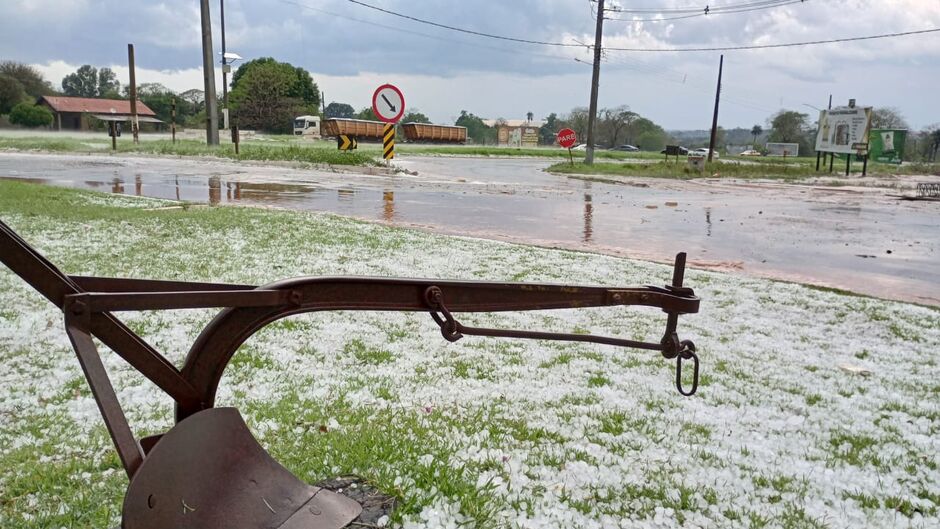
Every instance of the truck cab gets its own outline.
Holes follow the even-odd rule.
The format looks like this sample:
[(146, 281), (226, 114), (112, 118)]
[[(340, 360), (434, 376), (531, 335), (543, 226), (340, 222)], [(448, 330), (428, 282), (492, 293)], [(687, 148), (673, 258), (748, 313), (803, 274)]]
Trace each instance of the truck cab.
[(321, 119), (319, 116), (307, 115), (299, 116), (294, 119), (293, 130), (294, 135), (306, 137), (312, 139), (319, 139), (321, 136), (320, 127), (321, 123)]

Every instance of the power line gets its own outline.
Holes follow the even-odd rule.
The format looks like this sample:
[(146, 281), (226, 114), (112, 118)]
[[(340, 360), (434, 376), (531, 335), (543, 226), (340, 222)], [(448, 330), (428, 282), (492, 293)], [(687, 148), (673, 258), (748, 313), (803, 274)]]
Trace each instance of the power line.
[[(612, 51), (647, 52), (694, 52), (747, 50), (792, 47), (880, 39), (938, 32), (940, 28), (929, 29), (846, 38), (774, 44), (709, 47), (677, 48), (635, 48), (605, 47), (604, 49)], [(584, 44), (543, 41), (504, 36), (476, 31), (443, 24), (400, 13), (382, 8), (357, 0), (346, 0), (351, 3), (401, 18), (453, 31), (489, 38), (528, 44), (562, 47), (594, 47)], [(733, 6), (740, 7), (751, 5), (778, 3), (789, 0), (763, 0), (765, 1), (736, 4)]]
[(579, 44), (535, 40), (504, 36), (476, 31), (443, 24), (392, 11), (357, 0), (347, 0), (348, 2), (394, 16), (405, 19), (449, 30), (483, 37), (528, 44), (562, 47), (583, 47)]
[[(657, 22), (670, 21), (718, 15), (743, 13), (779, 7), (794, 4), (802, 4), (805, 0), (783, 0), (772, 5), (724, 10), (719, 10), (715, 9), (709, 10), (707, 7), (700, 12), (675, 16), (654, 18), (634, 18), (604, 17), (609, 20), (628, 22)], [(629, 13), (632, 11), (617, 11), (620, 12)]]
[(707, 47), (673, 48), (639, 48), (605, 47), (606, 50), (613, 51), (638, 52), (698, 52), (744, 50), (766, 49), (777, 48), (805, 46), (881, 39), (940, 32), (940, 27), (928, 29), (864, 36), (822, 40), (774, 44)]
[(337, 13), (304, 4), (300, 2), (289, 0), (277, 0), (282, 3), (317, 12), (331, 16), (401, 33), (408, 34), (431, 39), (452, 44), (464, 45), (501, 52), (518, 55), (525, 55), (529, 57), (539, 57), (568, 62), (572, 59), (561, 56), (535, 53), (518, 49), (512, 49), (493, 46), (449, 38), (382, 24)]
[[(621, 7), (609, 9), (609, 11), (628, 13), (652, 14), (661, 13), (670, 13), (674, 14), (683, 13), (702, 13), (706, 14), (732, 11), (737, 10), (744, 10), (767, 9), (779, 6), (790, 2), (790, 0), (759, 0), (757, 1), (743, 2), (724, 5), (714, 5), (674, 7), (631, 7), (625, 8)], [(800, 2), (805, 0), (796, 0)]]

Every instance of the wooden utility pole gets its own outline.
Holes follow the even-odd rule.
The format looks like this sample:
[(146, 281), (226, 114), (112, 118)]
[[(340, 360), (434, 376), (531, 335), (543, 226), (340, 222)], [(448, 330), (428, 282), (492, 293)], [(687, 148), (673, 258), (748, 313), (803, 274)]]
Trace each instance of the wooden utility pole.
[(225, 26), (224, 11), (224, 0), (220, 0), (220, 16), (221, 38), (222, 62), (223, 97), (223, 128), (228, 129), (230, 126), (230, 122), (228, 100), (228, 71), (230, 67), (227, 63), (226, 52)]
[(139, 144), (139, 125), (137, 109), (137, 92), (135, 72), (135, 67), (134, 44), (128, 44), (129, 86), (130, 105), (131, 115), (131, 127), (134, 144)]
[(593, 165), (595, 136), (594, 131), (596, 123), (597, 104), (599, 84), (600, 63), (602, 50), (601, 46), (603, 33), (604, 5), (604, 0), (598, 0), (595, 42), (594, 49), (594, 57), (592, 78), (591, 95), (589, 109), (586, 153), (585, 158), (585, 164)]
[(171, 100), (171, 131), (172, 143), (176, 143), (176, 99), (174, 96)]
[(723, 53), (720, 57), (720, 61), (718, 77), (714, 110), (713, 117), (707, 161), (712, 162), (716, 139), (719, 107), (721, 87), (721, 83), (723, 64)]
[(200, 0), (201, 11), (202, 48), (203, 54), (204, 96), (207, 116), (206, 121), (207, 144), (211, 146), (219, 145), (218, 109), (215, 83), (211, 25), (208, 0)]

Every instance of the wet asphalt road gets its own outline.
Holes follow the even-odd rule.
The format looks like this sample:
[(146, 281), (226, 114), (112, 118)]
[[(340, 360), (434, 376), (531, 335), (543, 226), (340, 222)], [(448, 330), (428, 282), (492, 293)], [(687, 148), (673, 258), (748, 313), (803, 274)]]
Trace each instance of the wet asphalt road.
[(678, 181), (643, 179), (632, 185), (592, 182), (543, 172), (549, 161), (526, 159), (403, 157), (396, 164), (418, 175), (351, 174), (190, 159), (0, 153), (0, 177), (120, 193), (215, 203), (241, 203), (330, 212), (399, 225), (424, 227), (435, 231), (580, 249), (668, 262), (676, 252), (687, 251), (691, 265), (828, 286), (884, 297), (940, 306), (940, 203), (898, 201), (883, 190), (774, 184), (746, 184), (714, 180)]

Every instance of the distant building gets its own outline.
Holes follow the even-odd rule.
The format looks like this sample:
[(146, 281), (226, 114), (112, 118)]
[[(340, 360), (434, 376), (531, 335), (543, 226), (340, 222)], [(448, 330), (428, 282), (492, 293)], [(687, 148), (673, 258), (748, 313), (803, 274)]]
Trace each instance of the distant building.
[[(41, 96), (39, 103), (50, 109), (54, 116), (54, 125), (56, 130), (88, 130), (93, 128), (93, 119), (108, 121), (129, 122), (131, 118), (130, 101), (126, 100), (103, 99), (59, 96)], [(142, 102), (138, 101), (137, 106), (138, 120), (141, 124), (148, 123), (159, 124), (164, 122), (156, 118), (156, 114)]]
[(538, 145), (539, 133), (539, 129), (544, 123), (544, 121), (512, 120), (498, 120), (488, 119), (482, 121), (485, 125), (496, 128), (497, 132), (497, 144), (500, 146), (523, 147), (535, 147)]

